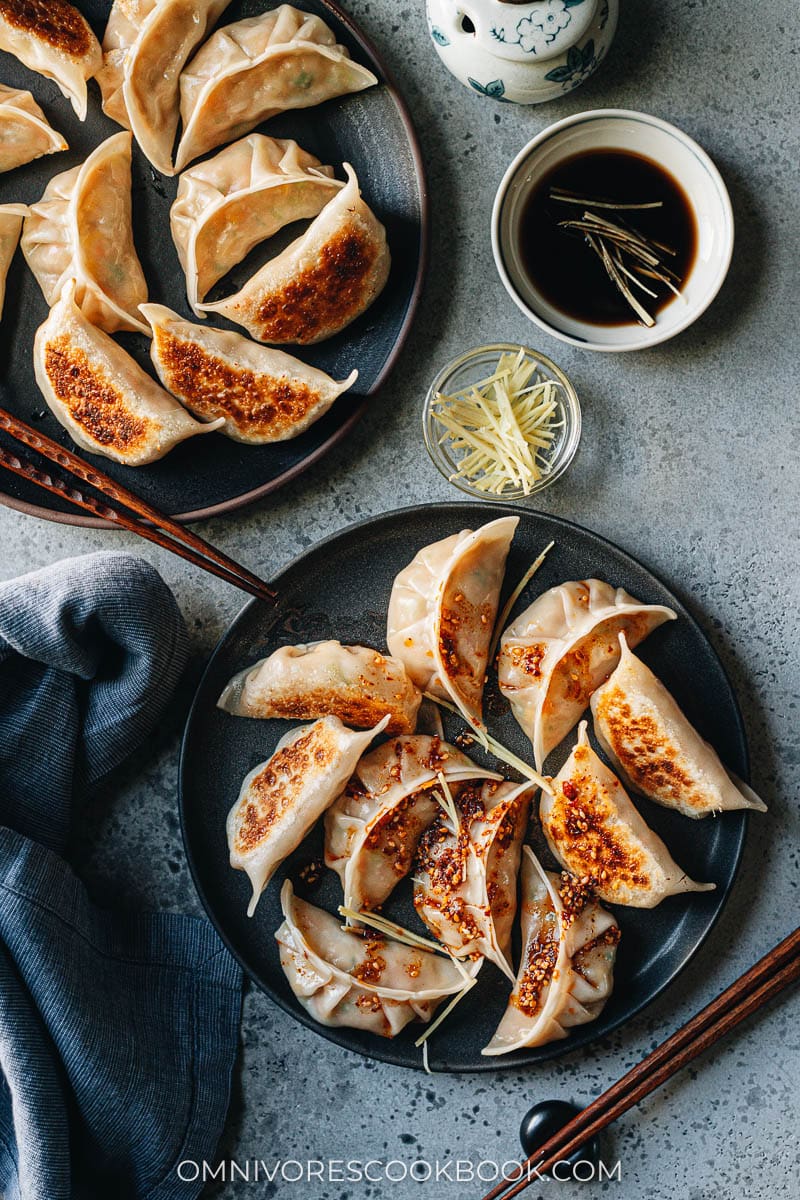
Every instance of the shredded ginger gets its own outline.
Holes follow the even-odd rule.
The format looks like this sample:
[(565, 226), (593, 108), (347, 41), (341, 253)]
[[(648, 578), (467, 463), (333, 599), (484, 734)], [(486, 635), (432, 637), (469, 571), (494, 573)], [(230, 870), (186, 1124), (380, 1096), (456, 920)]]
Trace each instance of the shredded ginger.
[(500, 496), (509, 491), (521, 490), (524, 495), (530, 494), (534, 484), (549, 472), (557, 431), (564, 426), (563, 406), (559, 394), (562, 385), (555, 380), (543, 378), (540, 366), (521, 347), (518, 352), (507, 352), (501, 355), (494, 373), (489, 377), (451, 395), (437, 393), (432, 406), (432, 417), (444, 430), (438, 442), (447, 448), (457, 469), (449, 478), (452, 483), (463, 478), (479, 491)]

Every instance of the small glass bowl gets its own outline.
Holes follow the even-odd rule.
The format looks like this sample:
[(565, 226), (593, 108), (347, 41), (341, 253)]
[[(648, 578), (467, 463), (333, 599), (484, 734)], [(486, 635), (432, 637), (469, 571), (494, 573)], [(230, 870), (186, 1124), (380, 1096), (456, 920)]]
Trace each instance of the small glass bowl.
[[(581, 433), (581, 411), (577, 393), (568, 378), (549, 358), (537, 351), (515, 344), (498, 343), (478, 347), (461, 355), (443, 367), (432, 382), (425, 400), (422, 417), (425, 446), (433, 462), (443, 476), (458, 489), (476, 499), (505, 502), (528, 499), (554, 482), (563, 475), (576, 453)], [(536, 361), (537, 369), (531, 379), (531, 384), (550, 380), (560, 384), (558, 394), (563, 414), (563, 426), (558, 430), (548, 457), (549, 470), (531, 484), (527, 493), (520, 487), (508, 488), (500, 494), (482, 491), (464, 478), (452, 479), (458, 469), (458, 459), (454, 457), (448, 444), (449, 434), (444, 442), (439, 442), (444, 431), (434, 418), (433, 405), (438, 393), (449, 395), (481, 381), (493, 373), (502, 354), (508, 352), (518, 353), (522, 348), (528, 360)]]

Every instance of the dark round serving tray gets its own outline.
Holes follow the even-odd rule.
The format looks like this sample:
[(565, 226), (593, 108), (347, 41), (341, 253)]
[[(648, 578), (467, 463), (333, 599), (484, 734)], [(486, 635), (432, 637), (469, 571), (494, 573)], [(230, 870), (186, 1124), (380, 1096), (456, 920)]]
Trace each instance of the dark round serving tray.
[[(229, 868), (224, 821), (246, 772), (269, 756), (288, 724), (235, 718), (214, 707), (229, 676), (281, 645), (333, 637), (343, 641), (384, 647), (386, 611), (393, 579), (420, 547), (457, 531), (512, 512), (521, 517), (506, 573), (506, 595), (551, 538), (557, 543), (514, 611), (521, 611), (537, 593), (565, 580), (595, 576), (623, 587), (644, 602), (671, 605), (680, 618), (657, 629), (637, 651), (674, 693), (687, 715), (733, 770), (747, 779), (749, 754), (737, 701), (721, 663), (699, 626), (672, 592), (640, 563), (598, 535), (558, 518), (505, 505), (457, 503), (407, 508), (350, 526), (309, 549), (274, 580), (281, 598), (276, 611), (254, 601), (245, 607), (216, 647), (196, 694), (185, 730), (180, 773), (180, 810), (187, 858), (202, 901), (221, 937), (255, 983), (296, 1018), (339, 1045), (399, 1066), (421, 1067), (421, 1054), (413, 1045), (420, 1028), (412, 1025), (391, 1042), (347, 1029), (329, 1029), (315, 1023), (297, 1003), (282, 972), (273, 935), (281, 921), (278, 891), (287, 874), (297, 882), (300, 868), (321, 854), (321, 832), (318, 827), (281, 869), (262, 896), (254, 918), (245, 916), (250, 887), (245, 875)], [(481, 1058), (480, 1048), (487, 1043), (505, 1006), (509, 986), (492, 964), (484, 964), (477, 986), (429, 1041), (430, 1063), (433, 1070), (492, 1070), (550, 1059), (600, 1038), (630, 1019), (670, 984), (702, 945), (726, 902), (742, 853), (747, 823), (745, 813), (730, 813), (698, 823), (642, 800), (636, 800), (646, 820), (663, 837), (679, 864), (695, 879), (716, 881), (717, 891), (671, 897), (653, 910), (615, 909), (622, 931), (613, 996), (597, 1021), (574, 1029), (566, 1040), (499, 1058)], [(490, 682), (487, 709), (490, 731), (512, 750), (530, 761), (530, 745)], [(417, 929), (407, 879), (385, 907), (389, 916)], [(333, 912), (342, 899), (338, 877), (329, 871), (308, 898)], [(553, 773), (566, 755), (566, 745), (547, 762)], [(455, 719), (444, 723), (450, 737), (462, 726)]]
[[(97, 457), (103, 470), (179, 521), (191, 521), (237, 509), (280, 488), (307, 469), (350, 432), (393, 367), (407, 337), (421, 293), (427, 250), (427, 189), (419, 146), (407, 107), (375, 46), (333, 0), (303, 0), (303, 9), (321, 16), (358, 61), (370, 67), (381, 81), (377, 87), (309, 109), (283, 114), (258, 128), (275, 137), (292, 137), (343, 176), (340, 163), (349, 160), (357, 171), (364, 196), (386, 226), (393, 264), (386, 288), (370, 310), (335, 338), (297, 351), (298, 356), (338, 378), (345, 378), (355, 365), (361, 374), (354, 388), (343, 395), (322, 419), (295, 440), (262, 447), (243, 446), (216, 434), (183, 443), (159, 462), (134, 470)], [(102, 113), (97, 85), (90, 81), (89, 116), (81, 124), (54, 83), (26, 69), (10, 55), (0, 52), (0, 74), (4, 83), (31, 91), (55, 127), (65, 134), (71, 149), (0, 175), (0, 203), (37, 201), (51, 178), (84, 160), (101, 141), (121, 128)], [(34, 332), (47, 316), (47, 305), (19, 250), (10, 271), (0, 338), (0, 405), (70, 448), (73, 443), (46, 406), (34, 380), (31, 357)], [(150, 288), (150, 298), (192, 318), (185, 296), (184, 279), (169, 232), (169, 211), (178, 183), (155, 172), (134, 145), (133, 178), (134, 237)], [(84, 526), (107, 526), (106, 522), (84, 515), (25, 480), (5, 475), (0, 503), (50, 520)], [(214, 299), (240, 286), (261, 263), (299, 232), (295, 225), (252, 252), (211, 294)], [(235, 0), (221, 17), (220, 26), (275, 6), (269, 0)], [(152, 372), (145, 335), (123, 333), (118, 340), (148, 371)], [(90, 0), (79, 5), (101, 37), (111, 5), (109, 0)], [(212, 324), (237, 329), (219, 317)]]

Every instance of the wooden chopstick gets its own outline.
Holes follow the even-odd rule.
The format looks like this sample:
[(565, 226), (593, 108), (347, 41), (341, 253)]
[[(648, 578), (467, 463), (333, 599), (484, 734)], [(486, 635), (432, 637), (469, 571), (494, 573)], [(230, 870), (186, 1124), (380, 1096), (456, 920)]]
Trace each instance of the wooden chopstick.
[(761, 959), (708, 1005), (545, 1142), (524, 1163), (520, 1180), (504, 1180), (485, 1196), (482, 1200), (510, 1200), (559, 1161), (567, 1158), (584, 1143), (649, 1094), (800, 977), (800, 927)]
[[(0, 458), (0, 465), (92, 514), (137, 534), (268, 603), (276, 602), (277, 593), (257, 576), (199, 536), (161, 512), (74, 453), (0, 408), (0, 428), (14, 439), (65, 469), (100, 493), (107, 500), (105, 504), (77, 488), (67, 480), (43, 471), (28, 460), (4, 449)], [(116, 503), (123, 507), (123, 512), (112, 506)], [(130, 509), (134, 516), (124, 510)]]

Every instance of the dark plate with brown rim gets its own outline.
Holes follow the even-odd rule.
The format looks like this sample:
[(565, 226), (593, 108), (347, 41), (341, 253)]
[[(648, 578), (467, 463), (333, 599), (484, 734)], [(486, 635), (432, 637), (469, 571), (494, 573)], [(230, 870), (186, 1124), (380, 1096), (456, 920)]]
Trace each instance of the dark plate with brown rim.
[[(552, 516), (500, 504), (454, 503), (403, 509), (348, 527), (305, 552), (274, 579), (280, 598), (276, 611), (254, 601), (243, 609), (215, 650), (197, 692), (186, 726), (181, 761), (180, 804), (184, 842), (193, 877), (204, 905), (220, 935), (255, 983), (298, 1020), (340, 1045), (373, 1058), (403, 1066), (422, 1067), (421, 1052), (413, 1045), (421, 1027), (413, 1024), (391, 1041), (349, 1029), (329, 1029), (314, 1022), (295, 1000), (281, 969), (274, 934), (281, 922), (279, 894), (284, 877), (292, 877), (301, 895), (334, 913), (342, 898), (338, 876), (327, 870), (313, 890), (302, 889), (302, 869), (321, 855), (322, 837), (319, 825), (284, 864), (263, 894), (253, 919), (245, 915), (251, 890), (246, 875), (229, 867), (224, 823), (246, 773), (270, 755), (290, 724), (232, 717), (216, 708), (216, 700), (230, 676), (282, 645), (332, 638), (384, 648), (387, 607), (394, 577), (423, 545), (510, 513), (520, 517), (506, 572), (505, 597), (549, 540), (556, 546), (513, 610), (518, 614), (541, 592), (563, 581), (594, 576), (623, 587), (643, 602), (670, 605), (679, 618), (660, 627), (636, 650), (668, 687), (695, 726), (736, 773), (747, 779), (748, 753), (740, 711), (721, 662), (698, 624), (671, 590), (631, 556), (591, 531)], [(653, 910), (614, 907), (622, 932), (612, 997), (593, 1023), (574, 1028), (564, 1040), (497, 1058), (480, 1057), (507, 1003), (509, 985), (493, 964), (484, 964), (475, 988), (430, 1040), (430, 1065), (438, 1071), (492, 1070), (548, 1060), (602, 1038), (637, 1014), (672, 982), (701, 947), (725, 905), (740, 862), (747, 825), (746, 813), (732, 812), (699, 822), (635, 797), (644, 819), (664, 840), (675, 859), (693, 879), (716, 882), (716, 891), (669, 897)], [(486, 709), (490, 732), (510, 749), (530, 762), (530, 746), (490, 679)], [(388, 916), (423, 933), (412, 906), (410, 882), (404, 879), (384, 906)], [(574, 739), (574, 734), (547, 760), (546, 769), (555, 774)], [(554, 865), (537, 836), (538, 823), (533, 820), (531, 838), (547, 865)], [(445, 732), (451, 739), (464, 725), (446, 715)]]
[[(297, 351), (298, 357), (341, 379), (357, 366), (360, 379), (323, 418), (297, 439), (264, 447), (243, 446), (216, 434), (186, 441), (157, 463), (135, 470), (89, 455), (103, 470), (167, 514), (185, 522), (226, 512), (263, 497), (297, 477), (349, 433), (394, 365), (407, 336), (422, 288), (427, 242), (427, 198), (424, 171), (410, 115), (376, 49), (338, 5), (328, 0), (302, 0), (300, 7), (323, 18), (355, 58), (378, 75), (379, 85), (366, 91), (274, 118), (258, 128), (272, 136), (293, 138), (342, 176), (341, 165), (345, 160), (355, 167), (364, 197), (386, 227), (392, 258), (391, 274), (384, 292), (365, 314), (335, 338)], [(88, 119), (82, 125), (55, 84), (21, 66), (12, 56), (0, 51), (0, 76), (5, 84), (30, 90), (53, 125), (63, 133), (71, 148), (0, 176), (0, 203), (37, 201), (51, 178), (82, 161), (100, 142), (120, 128), (102, 113), (97, 86), (91, 81)], [(47, 305), (19, 250), (10, 270), (0, 340), (0, 405), (70, 448), (71, 440), (47, 408), (34, 380), (31, 357), (34, 332), (47, 315)], [(149, 285), (151, 301), (162, 303), (193, 319), (186, 300), (183, 275), (169, 232), (169, 209), (177, 191), (177, 181), (157, 174), (134, 145), (133, 178), (134, 237)], [(103, 525), (25, 481), (4, 473), (0, 503), (52, 520), (79, 525)], [(234, 289), (302, 229), (296, 224), (256, 249), (211, 292), (215, 299)], [(234, 0), (220, 19), (220, 25), (276, 7), (270, 0)], [(101, 37), (111, 4), (97, 0), (77, 3)], [(152, 373), (144, 335), (122, 333), (117, 340)], [(216, 317), (213, 323), (232, 330), (236, 327)]]

